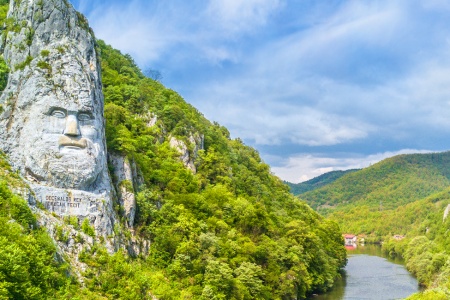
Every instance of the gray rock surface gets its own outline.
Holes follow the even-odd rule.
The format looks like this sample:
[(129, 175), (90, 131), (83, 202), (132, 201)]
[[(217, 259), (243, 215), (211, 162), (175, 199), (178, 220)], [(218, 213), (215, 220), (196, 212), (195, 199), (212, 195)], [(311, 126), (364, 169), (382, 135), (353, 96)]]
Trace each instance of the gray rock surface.
[(448, 205), (447, 206), (445, 210), (444, 209), (443, 221), (445, 221), (445, 220), (448, 216), (450, 212), (450, 204)]
[(14, 18), (14, 26), (6, 33), (6, 38), (2, 43), (3, 55), (11, 70), (7, 86), (0, 97), (0, 102), (5, 110), (0, 115), (0, 149), (7, 153), (11, 164), (29, 182), (34, 194), (34, 199), (40, 202), (49, 210), (60, 216), (72, 215), (81, 218), (88, 218), (98, 234), (106, 237), (112, 233), (115, 221), (111, 196), (112, 189), (107, 166), (103, 111), (103, 96), (101, 86), (100, 67), (95, 49), (95, 40), (85, 18), (74, 10), (66, 0), (11, 0), (8, 16)]
[[(170, 146), (175, 149), (180, 153), (180, 160), (182, 161), (186, 168), (190, 169), (194, 173), (196, 173), (195, 159), (198, 155), (198, 151), (203, 149), (204, 140), (203, 136), (196, 134), (198, 135), (190, 135), (189, 137), (188, 144), (183, 141), (178, 139), (174, 137), (170, 137), (169, 142)], [(187, 146), (190, 145), (190, 148)]]
[(117, 189), (118, 196), (119, 200), (119, 204), (123, 207), (124, 213), (127, 223), (130, 228), (133, 227), (136, 210), (136, 205), (135, 192), (134, 185), (136, 184), (135, 179), (139, 177), (137, 173), (135, 164), (128, 159), (129, 158), (123, 156), (110, 154), (109, 159), (110, 164), (113, 166), (114, 172), (114, 182)]

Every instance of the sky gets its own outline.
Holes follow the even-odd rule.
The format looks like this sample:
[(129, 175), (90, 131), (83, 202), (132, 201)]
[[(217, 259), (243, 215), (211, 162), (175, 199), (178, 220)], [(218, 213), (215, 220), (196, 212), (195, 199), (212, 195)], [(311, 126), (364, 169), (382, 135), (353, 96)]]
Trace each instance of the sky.
[(368, 0), (364, 1), (270, 0), (127, 0), (70, 0), (75, 8), (85, 14), (97, 37), (125, 53), (130, 54), (143, 71), (156, 70), (162, 74), (161, 83), (176, 91), (210, 120), (215, 121), (228, 128), (233, 138), (239, 137), (247, 144), (257, 149), (264, 161), (270, 165), (272, 172), (284, 180), (296, 183), (310, 179), (328, 171), (367, 167), (383, 159), (397, 154), (436, 152), (450, 150), (450, 2), (443, 0)]

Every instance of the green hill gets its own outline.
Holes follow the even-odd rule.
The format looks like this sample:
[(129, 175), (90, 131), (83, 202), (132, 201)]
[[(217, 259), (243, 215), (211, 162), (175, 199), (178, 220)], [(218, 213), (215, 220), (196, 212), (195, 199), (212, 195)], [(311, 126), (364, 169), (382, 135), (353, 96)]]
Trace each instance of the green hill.
[[(348, 207), (330, 213), (329, 218), (338, 222), (344, 232), (366, 235), (366, 241), (383, 241), (382, 247), (385, 252), (392, 256), (400, 255), (405, 259), (408, 270), (417, 277), (420, 284), (428, 289), (407, 299), (450, 299), (450, 255), (448, 251), (450, 247), (450, 217), (444, 218), (444, 212), (450, 203), (450, 186), (443, 190), (427, 197), (398, 207), (394, 209), (388, 209), (381, 211), (371, 209), (367, 206)], [(393, 235), (401, 235), (402, 239), (395, 239)]]
[(443, 212), (448, 203), (450, 205), (450, 186), (442, 191), (433, 194), (425, 198), (391, 209), (375, 210), (366, 205), (356, 206), (350, 206), (330, 212), (328, 218), (334, 220), (339, 223), (343, 231), (358, 234), (363, 234), (381, 239), (395, 234), (400, 235), (412, 236), (424, 234), (426, 229), (436, 225), (435, 216), (431, 222), (430, 215), (439, 215), (438, 219), (442, 221)]
[(426, 289), (422, 292), (407, 298), (411, 300), (432, 299), (450, 299), (450, 255), (448, 251), (450, 247), (450, 217), (444, 218), (444, 212), (450, 204), (450, 152), (439, 153), (402, 155), (384, 160), (368, 168), (345, 175), (331, 183), (318, 189), (300, 195), (329, 219), (338, 222), (342, 231), (365, 236), (368, 242), (383, 242), (382, 247), (385, 252), (393, 256), (399, 255), (404, 258), (408, 269)]
[[(405, 259), (408, 270), (416, 276), (420, 284), (427, 288), (422, 294), (414, 295), (410, 299), (450, 299), (450, 255), (449, 251), (450, 247), (450, 217), (444, 218), (444, 212), (450, 203), (450, 186), (442, 191), (433, 194), (425, 198), (395, 208), (381, 211), (373, 210), (366, 206), (360, 206), (336, 211), (330, 214), (329, 218), (338, 221), (344, 231), (359, 234), (365, 234), (368, 241), (383, 241), (382, 249), (391, 256), (400, 255)], [(395, 239), (394, 235), (404, 236), (401, 240)]]
[(301, 198), (321, 213), (328, 214), (336, 210), (346, 209), (359, 206), (364, 206), (371, 210), (379, 210), (392, 209), (411, 202), (421, 199), (444, 189), (450, 185), (450, 151), (441, 153), (401, 155), (386, 159), (367, 168), (347, 174), (327, 185), (315, 190), (302, 194)]
[(329, 184), (335, 181), (346, 174), (354, 172), (360, 169), (351, 169), (349, 170), (343, 170), (345, 171), (340, 170), (328, 172), (314, 178), (310, 180), (296, 184), (295, 183), (285, 182), (290, 188), (291, 193), (295, 195), (300, 195), (306, 192), (314, 190)]

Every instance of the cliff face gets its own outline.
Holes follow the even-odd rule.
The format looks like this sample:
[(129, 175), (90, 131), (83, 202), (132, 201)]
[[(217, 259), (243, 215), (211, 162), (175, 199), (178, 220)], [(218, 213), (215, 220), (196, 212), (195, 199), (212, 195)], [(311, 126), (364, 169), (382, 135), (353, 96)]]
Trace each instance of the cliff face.
[(3, 35), (2, 46), (4, 58), (11, 70), (6, 88), (0, 98), (0, 103), (4, 108), (0, 116), (0, 148), (8, 155), (10, 163), (27, 181), (32, 191), (29, 196), (29, 203), (35, 205), (38, 201), (49, 211), (59, 216), (75, 216), (81, 224), (86, 218), (94, 227), (97, 235), (105, 237), (112, 235), (115, 219), (112, 204), (112, 189), (107, 167), (103, 112), (104, 106), (101, 82), (100, 68), (95, 48), (95, 40), (85, 18), (81, 15), (65, 0), (11, 0), (8, 14), (9, 22)]

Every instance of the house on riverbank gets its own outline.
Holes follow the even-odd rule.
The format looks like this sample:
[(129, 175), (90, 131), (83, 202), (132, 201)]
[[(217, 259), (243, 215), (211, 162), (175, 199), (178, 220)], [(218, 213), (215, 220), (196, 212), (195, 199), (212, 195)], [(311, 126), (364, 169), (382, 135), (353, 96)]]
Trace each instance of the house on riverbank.
[(344, 234), (345, 245), (352, 245), (356, 244), (357, 240), (357, 236), (352, 234)]

